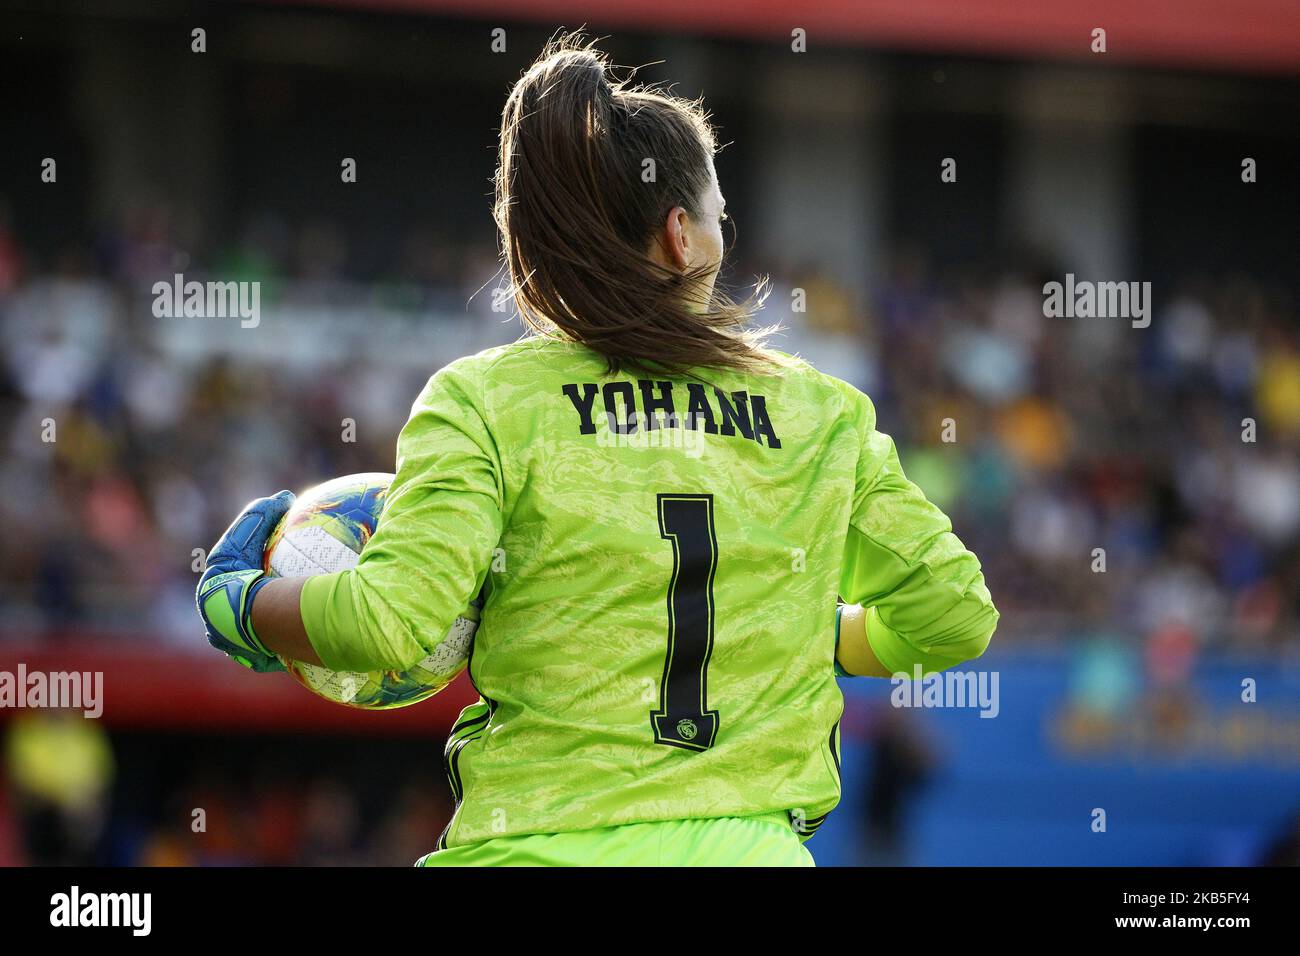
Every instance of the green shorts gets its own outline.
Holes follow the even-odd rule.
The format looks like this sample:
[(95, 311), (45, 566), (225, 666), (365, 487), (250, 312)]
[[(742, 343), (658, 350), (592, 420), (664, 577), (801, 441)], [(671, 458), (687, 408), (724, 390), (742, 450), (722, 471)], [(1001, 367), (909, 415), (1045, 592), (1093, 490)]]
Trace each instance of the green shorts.
[(582, 831), (507, 836), (430, 853), (418, 860), (416, 866), (671, 866), (766, 867), (815, 866), (813, 859), (789, 824), (784, 813), (761, 816), (678, 820), (623, 825)]

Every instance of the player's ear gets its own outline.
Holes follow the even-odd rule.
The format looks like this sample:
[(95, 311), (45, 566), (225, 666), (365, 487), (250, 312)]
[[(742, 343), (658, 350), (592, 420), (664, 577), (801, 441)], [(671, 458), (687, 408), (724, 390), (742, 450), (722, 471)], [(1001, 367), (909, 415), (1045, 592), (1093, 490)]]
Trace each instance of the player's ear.
[(661, 228), (658, 245), (662, 254), (661, 264), (683, 271), (688, 268), (690, 261), (690, 242), (689, 233), (691, 225), (690, 216), (683, 206), (674, 206), (667, 214)]

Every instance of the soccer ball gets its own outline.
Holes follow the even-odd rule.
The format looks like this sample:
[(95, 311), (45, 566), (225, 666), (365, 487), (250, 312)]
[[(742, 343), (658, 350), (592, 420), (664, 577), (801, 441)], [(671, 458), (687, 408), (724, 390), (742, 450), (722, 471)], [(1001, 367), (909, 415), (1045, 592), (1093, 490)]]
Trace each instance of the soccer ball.
[[(304, 492), (270, 535), (264, 552), (264, 569), (269, 576), (293, 577), (329, 573), (353, 567), (378, 523), (393, 474), (365, 473), (336, 478)], [(463, 670), (480, 615), (476, 601), (463, 611), (432, 655), (406, 671), (346, 672), (280, 657), (288, 673), (311, 692), (335, 703), (370, 710), (396, 709), (422, 701), (443, 689)]]

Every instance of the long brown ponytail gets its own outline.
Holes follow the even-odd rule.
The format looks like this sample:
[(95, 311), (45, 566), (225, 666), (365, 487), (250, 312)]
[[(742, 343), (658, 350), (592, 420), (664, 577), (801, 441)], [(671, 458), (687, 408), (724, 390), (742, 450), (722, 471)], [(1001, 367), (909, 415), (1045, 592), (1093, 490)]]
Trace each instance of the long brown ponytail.
[[(779, 364), (761, 345), (767, 330), (749, 331), (744, 328), (767, 294), (763, 282), (743, 304), (715, 291), (706, 302), (692, 301), (691, 290), (699, 273), (684, 275), (656, 263), (646, 252), (670, 209), (679, 206), (698, 217), (698, 198), (711, 183), (709, 160), (716, 147), (712, 129), (699, 104), (610, 78), (608, 59), (577, 34), (554, 38), (514, 87), (503, 110), (494, 211), (516, 305), (523, 321), (538, 333), (575, 339), (605, 357), (612, 372), (622, 368), (657, 368), (676, 373), (699, 367), (769, 370)], [(646, 159), (653, 159), (655, 176), (642, 177)]]

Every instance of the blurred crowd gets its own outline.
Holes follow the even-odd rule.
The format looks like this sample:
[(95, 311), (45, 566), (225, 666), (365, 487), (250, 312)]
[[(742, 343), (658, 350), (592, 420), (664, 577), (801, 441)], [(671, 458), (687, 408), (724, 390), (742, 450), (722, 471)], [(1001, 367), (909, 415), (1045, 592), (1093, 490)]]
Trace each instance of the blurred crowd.
[[(0, 218), (0, 439), (4, 444), (0, 514), (23, 549), (4, 549), (0, 562), (0, 637), (85, 630), (193, 642), (192, 593), (200, 556), (244, 501), (284, 488), (299, 489), (344, 473), (393, 470), (395, 438), (427, 376), (453, 358), (514, 337), (480, 285), (493, 277), (490, 247), (486, 271), (424, 229), (412, 229), (392, 274), (359, 283), (341, 267), (347, 253), (341, 229), (313, 222), (291, 229), (271, 216), (252, 218), (235, 243), (210, 255), (211, 266), (199, 267), (183, 249), (185, 229), (167, 206), (128, 210), (106, 233), (38, 264)], [(242, 327), (239, 318), (156, 318), (151, 286), (179, 274), (188, 280), (259, 281), (261, 318), (256, 327)], [(481, 274), (474, 288), (463, 277)]]
[[(880, 428), (895, 436), (907, 473), (952, 516), (957, 531), (981, 557), (1002, 614), (1000, 642), (1116, 638), (1179, 661), (1206, 647), (1272, 653), (1300, 632), (1300, 333), (1293, 300), (1244, 276), (1196, 277), (1157, 291), (1151, 327), (1135, 328), (1125, 319), (1044, 318), (1042, 284), (1067, 272), (1036, 264), (983, 271), (946, 269), (918, 249), (898, 246), (863, 295), (815, 270), (761, 263), (728, 268), (726, 280), (741, 283), (768, 272), (774, 287), (761, 320), (786, 327), (776, 344), (865, 389), (876, 403)], [(394, 439), (426, 375), (460, 354), (513, 339), (519, 328), (491, 303), (499, 277), (491, 246), (465, 247), (423, 226), (406, 232), (389, 275), (352, 275), (345, 230), (325, 222), (287, 224), (270, 215), (251, 216), (235, 242), (193, 263), (184, 221), (163, 204), (125, 211), (103, 234), (39, 263), (0, 216), (0, 438), (5, 448), (0, 518), (22, 548), (5, 548), (0, 559), (0, 609), (7, 634), (93, 629), (191, 642), (195, 549), (205, 548), (243, 500), (350, 472), (393, 469)], [(180, 271), (188, 278), (261, 281), (262, 324), (242, 330), (235, 319), (155, 318), (148, 289)]]
[[(1177, 685), (1203, 650), (1277, 656), (1294, 650), (1300, 629), (1300, 321), (1288, 296), (1245, 276), (1197, 277), (1158, 292), (1149, 329), (1122, 320), (1044, 318), (1042, 285), (1069, 270), (1036, 262), (983, 271), (948, 268), (901, 244), (862, 292), (814, 268), (759, 262), (730, 264), (723, 281), (740, 294), (756, 274), (770, 274), (773, 287), (760, 321), (784, 326), (774, 344), (868, 391), (912, 478), (949, 513), (960, 536), (980, 555), (1002, 615), (998, 645), (1059, 643), (1124, 648), (1155, 681)], [(192, 597), (200, 554), (246, 499), (352, 472), (392, 469), (396, 434), (427, 375), (459, 355), (514, 339), (520, 330), (492, 301), (500, 277), (491, 245), (458, 245), (428, 226), (408, 230), (388, 274), (353, 271), (345, 230), (329, 222), (286, 223), (269, 214), (251, 216), (230, 246), (192, 257), (187, 224), (165, 205), (131, 207), (101, 234), (42, 261), (15, 236), (0, 205), (0, 518), (16, 546), (0, 550), (0, 639), (95, 635), (199, 646)], [(98, 723), (54, 716), (12, 721), (7, 733), (7, 786), (0, 786), (0, 862), (239, 863), (409, 863), (435, 839), (449, 812), (432, 745), (391, 763), (402, 771), (363, 773), (367, 750), (333, 751), (316, 766), (271, 752), (223, 770), (201, 754), (242, 753), (247, 742), (179, 754), (168, 779), (148, 780), (170, 765), (121, 736), (110, 742)], [(870, 859), (901, 860), (899, 809), (930, 771), (904, 725), (896, 747), (880, 747), (865, 810)], [(260, 281), (262, 320), (251, 329), (232, 319), (154, 317), (150, 289), (174, 276)], [(204, 830), (187, 827), (194, 809), (204, 809)]]

